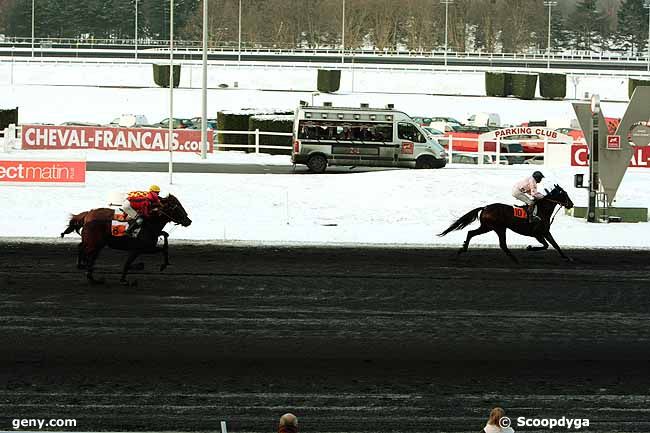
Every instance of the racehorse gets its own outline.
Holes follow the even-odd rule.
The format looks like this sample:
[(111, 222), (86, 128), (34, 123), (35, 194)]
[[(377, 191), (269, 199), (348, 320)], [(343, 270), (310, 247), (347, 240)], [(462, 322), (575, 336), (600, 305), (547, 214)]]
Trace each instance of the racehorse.
[(553, 221), (551, 217), (555, 209), (559, 205), (569, 209), (573, 207), (573, 203), (566, 192), (557, 183), (551, 191), (546, 190), (547, 194), (536, 202), (538, 211), (537, 216), (542, 220), (537, 222), (529, 222), (525, 210), (521, 207), (517, 207), (496, 203), (474, 209), (457, 220), (437, 236), (444, 236), (450, 232), (463, 229), (478, 218), (480, 222), (480, 228), (469, 231), (466, 239), (458, 254), (467, 251), (471, 239), (475, 236), (495, 231), (499, 238), (500, 247), (513, 261), (518, 262), (517, 258), (509, 250), (506, 243), (506, 230), (509, 229), (519, 234), (536, 238), (542, 245), (537, 247), (529, 245), (527, 251), (539, 251), (548, 249), (549, 242), (558, 252), (562, 258), (571, 261), (573, 260), (565, 255), (551, 234), (550, 227)]
[[(114, 210), (109, 208), (94, 209), (71, 216), (68, 226), (61, 236), (72, 232), (81, 230), (82, 241), (78, 247), (78, 267), (87, 271), (87, 279), (92, 283), (103, 283), (103, 279), (96, 279), (93, 274), (95, 262), (101, 250), (106, 246), (116, 249), (130, 252), (123, 266), (120, 282), (128, 284), (126, 276), (134, 260), (141, 254), (162, 253), (164, 258), (159, 270), (163, 271), (169, 265), (168, 250), (168, 234), (162, 230), (170, 222), (187, 227), (192, 223), (185, 210), (177, 198), (171, 194), (166, 197), (160, 197), (161, 205), (158, 211), (154, 213), (144, 221), (137, 237), (124, 236), (118, 237), (112, 235), (111, 228)], [(162, 247), (157, 246), (159, 236), (164, 236), (164, 243)]]

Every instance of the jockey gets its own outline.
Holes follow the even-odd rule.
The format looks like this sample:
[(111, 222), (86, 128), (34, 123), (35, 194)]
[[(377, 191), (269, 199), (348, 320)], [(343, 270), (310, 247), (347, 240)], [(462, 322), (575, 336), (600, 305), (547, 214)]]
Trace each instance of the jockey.
[(528, 207), (528, 216), (529, 222), (536, 222), (541, 220), (536, 214), (538, 209), (535, 205), (535, 201), (545, 196), (537, 191), (537, 184), (541, 182), (544, 176), (540, 171), (536, 171), (529, 177), (527, 177), (519, 181), (513, 186), (512, 193), (513, 197), (525, 203)]
[(156, 185), (151, 185), (148, 192), (140, 191), (133, 191), (127, 195), (127, 200), (123, 206), (123, 210), (127, 215), (129, 219), (129, 226), (126, 231), (127, 236), (131, 236), (136, 229), (141, 226), (144, 221), (144, 218), (148, 218), (151, 214), (151, 212), (156, 210), (162, 204), (159, 197), (160, 187)]

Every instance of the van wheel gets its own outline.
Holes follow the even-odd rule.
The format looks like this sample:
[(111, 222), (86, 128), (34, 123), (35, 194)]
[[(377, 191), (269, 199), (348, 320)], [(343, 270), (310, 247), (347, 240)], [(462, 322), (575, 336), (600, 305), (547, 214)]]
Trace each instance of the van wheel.
[(327, 166), (327, 159), (322, 155), (313, 155), (308, 158), (307, 165), (310, 171), (316, 173), (322, 173), (326, 170)]
[(421, 157), (416, 160), (416, 169), (431, 169), (435, 168), (435, 166), (433, 158), (427, 157)]

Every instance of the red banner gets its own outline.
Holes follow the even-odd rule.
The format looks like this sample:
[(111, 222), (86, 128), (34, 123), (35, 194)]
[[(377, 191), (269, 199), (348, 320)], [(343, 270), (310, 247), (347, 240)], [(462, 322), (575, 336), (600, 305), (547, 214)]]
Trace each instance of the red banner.
[(0, 183), (85, 183), (86, 161), (58, 161), (0, 160)]
[[(169, 151), (168, 140), (168, 130), (164, 129), (144, 128), (87, 127), (86, 127), (76, 126), (22, 125), (22, 149), (87, 149), (133, 151)], [(172, 150), (182, 152), (201, 152), (201, 130), (175, 129), (173, 135)], [(213, 130), (208, 130), (208, 153), (213, 151)]]
[[(571, 166), (589, 166), (589, 155), (588, 146), (584, 145), (571, 145)], [(650, 168), (650, 146), (644, 146), (635, 148), (630, 163), (629, 167), (641, 167)]]

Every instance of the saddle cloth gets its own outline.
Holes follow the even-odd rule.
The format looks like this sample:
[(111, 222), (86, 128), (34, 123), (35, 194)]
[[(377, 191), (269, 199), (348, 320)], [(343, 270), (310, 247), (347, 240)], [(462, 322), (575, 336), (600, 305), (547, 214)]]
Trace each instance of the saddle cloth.
[(127, 221), (127, 214), (120, 210), (114, 210), (113, 217), (111, 223), (111, 233), (113, 237), (121, 237), (126, 236), (126, 231), (129, 225)]

